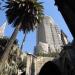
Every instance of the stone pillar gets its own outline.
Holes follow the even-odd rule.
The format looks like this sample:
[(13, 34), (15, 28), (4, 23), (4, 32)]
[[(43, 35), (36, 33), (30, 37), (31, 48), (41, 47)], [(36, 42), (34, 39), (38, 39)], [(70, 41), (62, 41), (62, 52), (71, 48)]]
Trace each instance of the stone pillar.
[(36, 59), (38, 58), (34, 58), (34, 75), (36, 75)]
[(32, 59), (32, 55), (31, 54), (27, 54), (27, 60), (26, 71), (26, 75), (31, 75), (31, 71)]

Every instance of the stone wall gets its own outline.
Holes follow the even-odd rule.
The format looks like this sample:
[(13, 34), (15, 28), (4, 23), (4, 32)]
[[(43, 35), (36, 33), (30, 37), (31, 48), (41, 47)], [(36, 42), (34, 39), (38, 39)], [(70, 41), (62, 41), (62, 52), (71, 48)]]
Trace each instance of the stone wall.
[(33, 75), (38, 75), (38, 74), (43, 66), (45, 66), (43, 65), (49, 61), (51, 61), (55, 58), (51, 57), (46, 57), (38, 56), (40, 57), (36, 57), (35, 61), (34, 65), (35, 63), (35, 74)]

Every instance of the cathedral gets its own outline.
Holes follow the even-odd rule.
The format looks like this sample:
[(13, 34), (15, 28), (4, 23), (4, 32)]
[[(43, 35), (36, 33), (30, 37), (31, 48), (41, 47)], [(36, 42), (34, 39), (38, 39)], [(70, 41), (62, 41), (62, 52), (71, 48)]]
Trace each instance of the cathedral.
[(46, 63), (50, 61), (52, 62), (58, 59), (59, 59), (60, 55), (59, 55), (61, 52), (63, 48), (62, 49), (63, 46), (68, 44), (68, 40), (67, 37), (63, 31), (61, 30), (60, 29), (56, 24), (52, 18), (53, 17), (45, 16), (44, 17), (41, 23), (40, 24), (39, 26), (38, 24), (36, 35), (37, 33), (37, 41), (36, 39), (37, 43), (34, 49), (34, 54), (32, 55), (33, 54), (28, 54), (27, 58), (27, 62), (26, 75), (39, 75), (39, 73), (41, 69), (44, 65)]
[(37, 44), (35, 48), (35, 54), (41, 53), (40, 52), (41, 49), (41, 52), (46, 54), (55, 53), (60, 53), (62, 49), (63, 43), (64, 41), (61, 39), (64, 38), (66, 38), (65, 41), (66, 45), (68, 42), (67, 37), (65, 37), (63, 34), (63, 37), (61, 37), (62, 32), (61, 31), (60, 29), (56, 24), (52, 18), (53, 17), (45, 16), (43, 20), (40, 24), (39, 26), (38, 24), (37, 33)]
[[(11, 59), (9, 55), (9, 58), (7, 58), (11, 61), (9, 63), (7, 59), (5, 66), (3, 64), (4, 68), (2, 67), (3, 68), (2, 71), (0, 71), (1, 74), (3, 70), (4, 72), (5, 70), (5, 73), (0, 75), (14, 75), (12, 74), (17, 75), (15, 74), (19, 75), (22, 75), (24, 72), (24, 75), (40, 75), (40, 71), (41, 71), (44, 66), (45, 68), (45, 64), (49, 64), (48, 63), (51, 65), (47, 66), (47, 68), (51, 69), (56, 66), (56, 69), (60, 68), (59, 69), (62, 74), (63, 75), (69, 75), (69, 71), (70, 73), (71, 71), (74, 67), (71, 67), (74, 65), (70, 63), (74, 63), (75, 61), (70, 60), (73, 59), (75, 59), (74, 50), (71, 50), (71, 46), (69, 45), (68, 47), (68, 42), (69, 44), (67, 37), (63, 31), (59, 28), (52, 18), (53, 17), (45, 16), (44, 17), (41, 23), (38, 25), (36, 33), (37, 34), (36, 38), (37, 38), (36, 42), (37, 42), (35, 47), (34, 48), (34, 54), (32, 54), (21, 52), (21, 51), (18, 45), (17, 44), (13, 44), (13, 47), (10, 49), (12, 49), (10, 53), (10, 54), (12, 57)], [(3, 25), (3, 26), (0, 27), (0, 36), (1, 36), (0, 38), (3, 38), (4, 37), (4, 33), (5, 27), (7, 23), (6, 21)], [(67, 51), (68, 48), (68, 50), (70, 54), (69, 54), (65, 51)], [(71, 55), (72, 58), (71, 59), (69, 55)], [(64, 63), (64, 59), (68, 59), (65, 61)], [(13, 65), (10, 65), (11, 64)], [(5, 69), (6, 68), (8, 69)]]

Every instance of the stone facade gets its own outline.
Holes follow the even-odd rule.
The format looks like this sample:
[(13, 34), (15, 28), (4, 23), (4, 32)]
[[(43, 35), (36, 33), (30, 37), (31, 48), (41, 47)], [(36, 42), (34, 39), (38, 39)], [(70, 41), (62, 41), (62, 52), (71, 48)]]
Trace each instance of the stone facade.
[(11, 51), (8, 58), (4, 63), (0, 63), (0, 75), (17, 75), (15, 74), (20, 75), (22, 74), (19, 74), (24, 72), (26, 67), (25, 68), (26, 64), (26, 53), (21, 52), (18, 46), (19, 45), (13, 45), (11, 49)]
[[(49, 54), (47, 53), (52, 53), (56, 52), (60, 53), (62, 49), (61, 45), (62, 46), (63, 46), (63, 42), (61, 38), (62, 38), (61, 35), (61, 31), (55, 23), (51, 17), (47, 16), (46, 15), (43, 19), (43, 20), (40, 24), (39, 26), (38, 24), (37, 33), (37, 43), (35, 49), (35, 54), (39, 53), (40, 46), (42, 49), (41, 48), (42, 51), (40, 52), (44, 53)], [(65, 37), (64, 34), (63, 37)], [(67, 38), (66, 37), (66, 39), (67, 39)]]
[(44, 64), (48, 62), (49, 61), (51, 61), (55, 58), (51, 57), (42, 57), (40, 56), (35, 59), (35, 64), (34, 62), (35, 66), (35, 74), (33, 75), (38, 75), (40, 71)]
[[(50, 62), (57, 65), (57, 68), (59, 68), (61, 73), (63, 74), (61, 75), (72, 75), (68, 73), (71, 73), (71, 70), (74, 71), (74, 67), (73, 67), (75, 64), (74, 65), (75, 61), (74, 62), (75, 57), (74, 52), (75, 54), (74, 48), (72, 52), (70, 47), (69, 49), (69, 46), (68, 45), (67, 47), (68, 41), (66, 35), (60, 30), (59, 29), (55, 24), (52, 18), (47, 16), (48, 17), (44, 17), (43, 22), (38, 26), (37, 33), (37, 44), (34, 51), (35, 51), (33, 55), (28, 53), (23, 53), (19, 48), (18, 44), (15, 45), (15, 43), (11, 49), (11, 51), (8, 58), (4, 64), (1, 63), (0, 66), (1, 66), (0, 69), (0, 75), (23, 75), (21, 74), (26, 75), (39, 75), (40, 71), (44, 65), (48, 62)], [(62, 49), (61, 45), (62, 46), (66, 46), (65, 45), (67, 46), (65, 47)], [(70, 70), (68, 70), (67, 64), (70, 68)], [(69, 61), (65, 61), (66, 57), (68, 60)], [(74, 74), (75, 73), (71, 74), (74, 75)], [(50, 68), (49, 65), (48, 67)], [(51, 66), (53, 66), (52, 64)], [(66, 51), (67, 50), (69, 51)]]

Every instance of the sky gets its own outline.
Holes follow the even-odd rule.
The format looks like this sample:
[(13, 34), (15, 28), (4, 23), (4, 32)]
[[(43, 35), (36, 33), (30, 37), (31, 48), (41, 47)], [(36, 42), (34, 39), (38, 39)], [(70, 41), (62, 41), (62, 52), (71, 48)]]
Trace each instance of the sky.
[[(69, 41), (71, 42), (73, 39), (73, 38), (68, 28), (67, 27), (67, 26), (61, 14), (58, 10), (57, 6), (53, 5), (55, 4), (55, 1), (53, 0), (38, 0), (45, 3), (43, 3), (44, 8), (44, 12), (45, 16), (51, 16), (54, 20), (56, 24), (57, 24), (60, 29), (62, 29), (67, 36)], [(36, 45), (36, 30), (33, 32), (29, 32), (26, 36), (25, 43), (23, 48), (23, 52), (33, 53), (34, 48)], [(7, 25), (5, 30), (5, 34), (4, 32), (5, 36), (6, 36), (10, 37), (12, 34), (14, 30), (14, 29), (11, 25)], [(0, 27), (6, 20), (5, 11), (1, 11), (0, 9)], [(24, 36), (22, 32), (23, 31), (19, 31), (19, 32), (17, 37), (18, 41), (20, 47)]]

